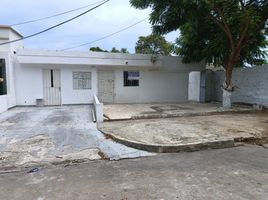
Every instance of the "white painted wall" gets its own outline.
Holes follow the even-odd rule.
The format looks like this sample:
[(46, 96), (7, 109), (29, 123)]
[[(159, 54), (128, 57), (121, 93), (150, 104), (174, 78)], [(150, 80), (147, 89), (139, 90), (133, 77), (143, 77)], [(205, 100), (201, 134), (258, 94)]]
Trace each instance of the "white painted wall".
[(4, 111), (8, 110), (8, 99), (7, 95), (1, 95), (0, 98), (0, 113), (4, 112)]
[[(83, 66), (85, 67), (79, 66), (62, 66), (61, 69), (61, 76), (62, 96), (62, 104), (92, 104), (93, 102), (93, 95), (97, 93), (97, 77), (96, 68), (89, 67)], [(74, 72), (91, 72), (92, 89), (88, 90), (74, 90), (73, 88), (73, 84), (72, 73)]]
[(103, 107), (103, 103), (100, 103), (100, 102), (97, 96), (95, 94), (93, 97), (94, 115), (95, 113), (96, 122), (103, 122), (104, 120), (104, 115), (103, 117), (104, 112)]
[[(172, 57), (160, 56), (158, 62), (162, 64), (158, 66), (147, 67), (141, 66), (119, 66), (111, 68), (112, 67), (99, 66), (98, 70), (108, 69), (110, 70), (114, 70), (115, 74), (115, 103), (138, 103), (161, 102), (184, 102), (188, 100), (188, 88), (189, 72), (196, 70), (196, 71), (200, 71), (205, 69), (205, 64), (201, 63), (183, 64), (180, 57)], [(133, 71), (140, 71), (139, 87), (124, 87), (123, 72), (128, 70)]]
[(140, 76), (139, 87), (124, 87), (123, 74), (124, 69), (119, 69), (115, 71), (115, 103), (138, 103), (161, 102), (178, 102), (187, 101), (188, 97), (188, 73), (184, 72), (154, 71), (146, 70), (142, 69), (138, 70), (140, 72)]
[(189, 94), (188, 92), (188, 97), (189, 101), (194, 101), (199, 102), (200, 100), (200, 90), (201, 76), (201, 72), (199, 71), (194, 71), (189, 73), (189, 81), (188, 90)]
[[(97, 78), (96, 69), (91, 67), (81, 66), (60, 65), (30, 64), (16, 64), (16, 87), (17, 101), (17, 105), (36, 105), (36, 98), (43, 98), (43, 82), (42, 69), (59, 69), (61, 74), (61, 88), (62, 104), (86, 104), (93, 103), (93, 94), (97, 92), (96, 81), (97, 83)], [(76, 71), (87, 72), (92, 72), (92, 90), (74, 90), (73, 85), (72, 72), (78, 72)]]
[[(16, 106), (15, 84), (15, 79), (14, 66), (13, 64), (15, 57), (12, 52), (15, 51), (19, 48), (22, 48), (22, 42), (18, 42), (13, 44), (1, 45), (0, 48), (0, 58), (5, 59), (6, 64), (6, 68), (7, 88), (7, 95), (1, 95), (0, 98), (0, 113), (5, 111), (10, 108)], [(12, 40), (19, 39), (21, 36), (8, 27), (2, 26), (0, 26), (0, 43), (5, 42)]]
[[(15, 32), (11, 28), (3, 26), (0, 26), (0, 43), (6, 42), (8, 41), (15, 40), (20, 38), (22, 37)], [(0, 52), (11, 52), (15, 51), (20, 48), (23, 48), (23, 42), (21, 41), (18, 42), (4, 45), (0, 45)]]
[(19, 105), (35, 105), (36, 103), (36, 99), (39, 98), (43, 98), (43, 82), (42, 71), (42, 67), (33, 65), (21, 65), (17, 63), (15, 67), (16, 85), (16, 104)]

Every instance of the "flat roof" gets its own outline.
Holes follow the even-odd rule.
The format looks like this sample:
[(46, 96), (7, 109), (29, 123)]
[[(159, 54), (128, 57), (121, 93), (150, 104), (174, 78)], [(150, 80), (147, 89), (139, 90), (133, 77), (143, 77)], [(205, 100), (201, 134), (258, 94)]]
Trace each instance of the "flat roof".
[(16, 30), (10, 26), (6, 25), (0, 25), (0, 30), (1, 28), (4, 29), (8, 29), (12, 31), (18, 35), (23, 38), (23, 35), (21, 34)]

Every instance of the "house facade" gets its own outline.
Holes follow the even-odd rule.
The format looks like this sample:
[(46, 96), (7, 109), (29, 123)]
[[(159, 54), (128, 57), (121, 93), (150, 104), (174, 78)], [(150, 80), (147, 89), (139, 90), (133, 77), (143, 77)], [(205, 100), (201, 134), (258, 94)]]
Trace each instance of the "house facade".
[[(25, 49), (21, 42), (0, 46), (0, 64), (1, 68), (0, 79), (0, 113), (14, 106), (53, 105), (86, 104), (92, 104), (94, 94), (96, 94), (101, 102), (108, 103), (140, 103), (163, 102), (180, 102), (188, 100), (189, 73), (193, 71), (201, 71), (205, 69), (205, 64), (201, 63), (183, 64), (180, 57), (170, 56), (157, 56), (152, 60), (152, 55), (111, 53), (89, 52), (76, 52), (33, 50)], [(0, 30), (5, 29), (5, 32), (0, 31), (0, 43), (22, 37), (22, 36), (10, 27), (0, 27)]]

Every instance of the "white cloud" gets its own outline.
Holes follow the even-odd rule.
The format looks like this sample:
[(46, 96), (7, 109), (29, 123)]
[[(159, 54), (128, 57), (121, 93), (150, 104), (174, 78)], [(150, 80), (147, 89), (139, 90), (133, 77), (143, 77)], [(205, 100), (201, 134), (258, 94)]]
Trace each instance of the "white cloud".
[[(130, 6), (129, 1), (127, 0), (111, 0), (111, 1), (82, 17), (60, 27), (31, 39), (25, 40), (25, 47), (30, 48), (61, 49), (71, 47), (100, 38), (137, 22), (147, 17), (151, 11), (147, 10), (138, 10)], [(1, 7), (4, 8), (1, 12), (0, 24), (11, 24), (34, 19), (51, 15), (84, 6), (98, 1), (100, 0), (77, 0), (73, 1), (67, 0), (24, 0), (1, 1)], [(134, 27), (114, 36), (90, 45), (93, 46), (100, 46), (105, 49), (110, 49), (114, 46), (118, 48), (125, 47), (134, 52), (135, 44), (139, 36), (151, 34), (151, 26), (148, 21), (146, 21)], [(24, 35), (28, 35), (49, 27), (72, 17), (83, 11), (77, 11), (77, 12), (40, 22), (14, 27), (16, 29)], [(169, 41), (173, 41), (177, 35), (176, 33), (170, 33), (167, 38)], [(76, 49), (78, 50), (88, 50), (90, 46), (86, 46)]]

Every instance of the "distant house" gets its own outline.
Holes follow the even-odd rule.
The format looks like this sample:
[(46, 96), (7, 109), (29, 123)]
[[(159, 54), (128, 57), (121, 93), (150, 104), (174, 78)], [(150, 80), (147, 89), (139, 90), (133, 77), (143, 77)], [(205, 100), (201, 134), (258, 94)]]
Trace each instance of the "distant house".
[[(21, 41), (7, 45), (0, 45), (0, 113), (14, 106), (31, 106), (40, 103), (48, 105), (89, 104), (93, 103), (93, 95), (96, 94), (101, 102), (108, 103), (137, 103), (160, 102), (179, 102), (188, 100), (189, 73), (192, 71), (200, 71), (205, 69), (205, 63), (182, 64), (180, 57), (162, 56), (157, 57), (156, 62), (151, 61), (151, 55), (112, 53), (83, 52), (48, 51), (42, 50), (29, 50), (24, 48)], [(7, 26), (0, 26), (0, 43), (11, 40), (18, 39), (22, 37), (17, 31)]]

